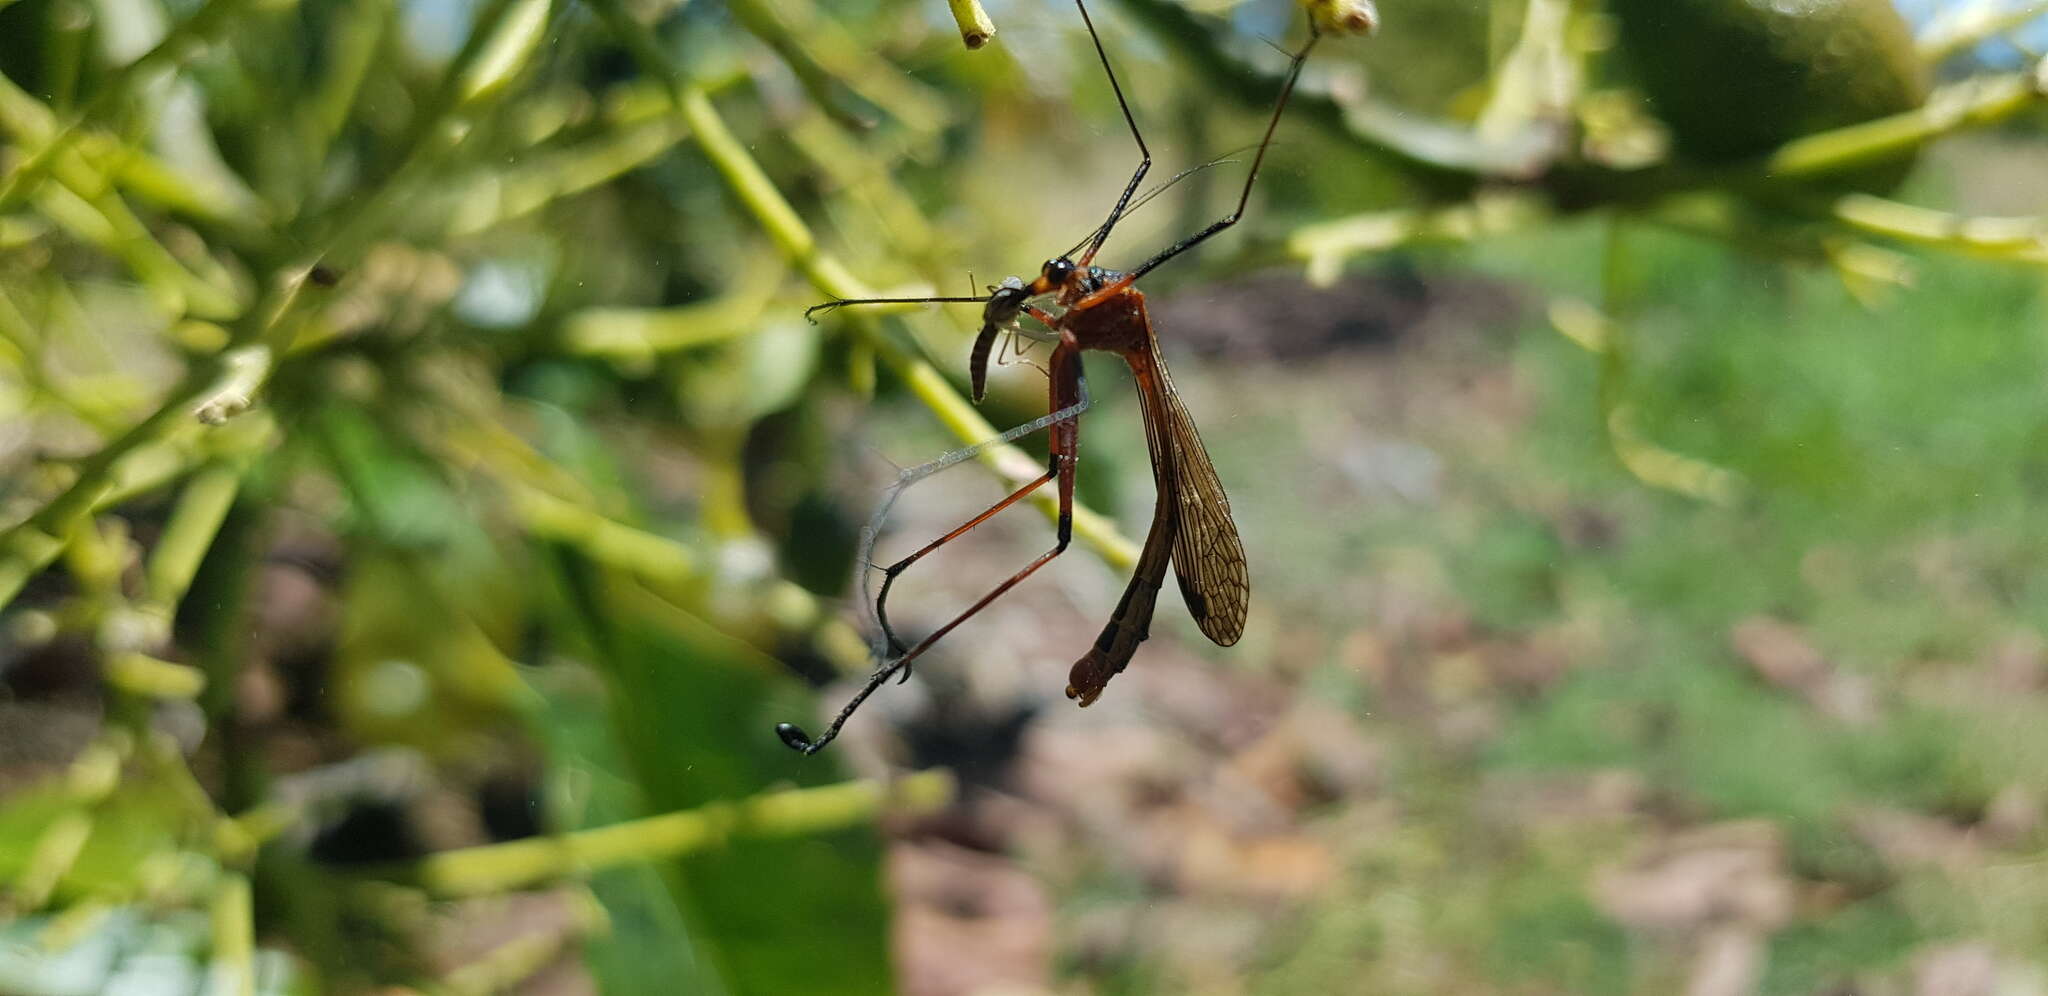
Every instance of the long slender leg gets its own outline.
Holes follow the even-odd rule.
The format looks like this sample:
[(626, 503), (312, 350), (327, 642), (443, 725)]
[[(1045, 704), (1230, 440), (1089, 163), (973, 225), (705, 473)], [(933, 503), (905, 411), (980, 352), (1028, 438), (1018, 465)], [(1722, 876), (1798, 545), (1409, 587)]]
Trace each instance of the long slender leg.
[[(940, 639), (1063, 552), (1071, 543), (1078, 423), (1071, 418), (1053, 424), (1050, 445), (1052, 453), (1048, 474), (909, 558), (900, 566), (905, 566), (1042, 485), (1048, 479), (1056, 481), (1059, 505), (1055, 546), (988, 592), (964, 611), (900, 655), (883, 663), (815, 741), (800, 728), (790, 723), (779, 724), (776, 731), (785, 744), (806, 754), (816, 753), (837, 736), (841, 728), (862, 703), (893, 676), (906, 669)], [(1065, 339), (1051, 357), (1051, 405), (1057, 413), (1086, 403), (1078, 346)], [(900, 567), (892, 567), (893, 573), (900, 573)]]
[(1075, 0), (1123, 115), (1141, 153), (1141, 161), (1105, 222), (1095, 232), (1078, 262), (1081, 267), (1088, 266), (1114, 228), (1149, 169), (1152, 162), (1151, 155), (1093, 24), (1083, 0)]
[(1060, 511), (1055, 545), (1009, 578), (1003, 581), (964, 611), (903, 653), (893, 664), (896, 669), (907, 670), (913, 661), (952, 630), (1034, 573), (1038, 569), (1064, 552), (1071, 542), (1072, 460), (1057, 458), (1061, 465), (1056, 477), (1059, 482)]
[[(1061, 461), (1055, 455), (1046, 473), (1029, 482), (956, 528), (932, 541), (916, 551), (883, 569), (883, 582), (875, 604), (875, 611), (891, 654), (901, 654), (905, 651), (888, 621), (886, 610), (886, 601), (895, 579), (913, 564), (1039, 489), (1056, 478)], [(903, 680), (909, 678), (909, 668), (905, 666)]]
[[(900, 655), (904, 651), (886, 617), (886, 600), (896, 578), (911, 565), (1055, 479), (1059, 471), (1061, 430), (1072, 431), (1073, 421), (1089, 404), (1084, 376), (1076, 359), (1073, 386), (1068, 388), (1048, 369), (1049, 408), (1053, 414), (1029, 424), (1035, 427), (1054, 426), (1048, 470), (968, 521), (897, 562), (883, 569), (884, 579), (879, 593), (872, 600), (877, 623), (885, 641), (877, 650), (877, 656)], [(972, 367), (977, 374), (975, 392), (977, 402), (981, 395), (981, 374), (986, 365), (986, 345), (978, 340)], [(1025, 305), (1024, 310), (1050, 327), (1056, 317), (1034, 306)], [(874, 526), (871, 522), (870, 535), (865, 537), (862, 563), (866, 565)], [(884, 514), (896, 496), (893, 490), (879, 514)], [(1006, 441), (1022, 434), (1018, 428), (1002, 436)], [(940, 459), (949, 466), (958, 455), (958, 451)], [(907, 681), (911, 673), (906, 666), (900, 680)]]
[[(895, 579), (916, 562), (1064, 474), (1070, 476), (1079, 425), (1069, 419), (1052, 425), (1047, 471), (961, 525), (883, 569), (883, 583), (874, 603), (876, 616), (890, 654), (906, 654), (887, 619), (886, 601)], [(1080, 404), (1085, 393), (1077, 349), (1063, 345), (1055, 354), (1051, 374), (1048, 379), (1049, 408), (1055, 412)], [(1062, 483), (1059, 544), (1045, 560), (1060, 553), (1067, 544), (1071, 513), (1071, 479)], [(909, 670), (906, 662), (901, 680), (908, 680)], [(1036, 569), (1036, 564), (1025, 569), (1024, 574)], [(1065, 360), (1061, 360), (1060, 351), (1067, 353)], [(977, 604), (967, 615), (980, 608)], [(952, 623), (963, 621), (965, 614)], [(1062, 376), (1062, 362), (1067, 368)]]
[[(855, 559), (861, 568), (863, 603), (871, 608), (878, 604), (872, 586), (874, 548), (882, 527), (895, 503), (909, 486), (997, 446), (1009, 443), (1046, 428), (1075, 420), (1091, 406), (1092, 400), (1087, 389), (1085, 374), (1076, 373), (1078, 400), (1029, 422), (1014, 426), (992, 438), (945, 454), (925, 463), (901, 471), (861, 531)], [(879, 633), (872, 649), (877, 660), (887, 660), (899, 651)], [(876, 628), (881, 629), (881, 620), (876, 618)]]
[(1072, 305), (1072, 310), (1084, 310), (1121, 292), (1151, 270), (1237, 223), (1244, 213), (1253, 186), (1282, 114), (1297, 81), (1306, 59), (1320, 38), (1320, 33), (1311, 18), (1309, 23), (1310, 39), (1293, 57), (1289, 71), (1243, 187), (1238, 204), (1231, 213), (1190, 236), (1182, 239), (1110, 283)]

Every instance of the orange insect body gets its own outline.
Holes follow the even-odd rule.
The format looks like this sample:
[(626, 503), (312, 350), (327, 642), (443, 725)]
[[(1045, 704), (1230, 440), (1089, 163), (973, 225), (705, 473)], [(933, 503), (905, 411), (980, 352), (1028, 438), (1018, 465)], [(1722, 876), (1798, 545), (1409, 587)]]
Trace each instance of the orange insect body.
[[(1212, 641), (1227, 647), (1240, 638), (1248, 607), (1249, 581), (1245, 558), (1224, 491), (1185, 407), (1181, 404), (1161, 356), (1143, 295), (1124, 274), (1093, 267), (1081, 269), (1062, 257), (1048, 262), (1026, 292), (1034, 296), (1051, 294), (1067, 310), (1055, 315), (1027, 305), (1023, 309), (1061, 335), (1051, 364), (1054, 411), (1076, 390), (1060, 384), (1060, 371), (1079, 371), (1078, 351), (1097, 350), (1119, 354), (1130, 369), (1139, 392), (1157, 493), (1153, 521), (1131, 581), (1098, 639), (1071, 670), (1066, 695), (1084, 707), (1094, 702), (1113, 675), (1123, 671), (1148, 633), (1168, 563), (1173, 563), (1189, 611)], [(1054, 472), (1071, 461), (1078, 431), (1071, 422), (1054, 428)]]
[[(1309, 43), (1295, 54), (1234, 211), (1123, 273), (1090, 265), (1129, 206), (1152, 161), (1082, 0), (1075, 0), (1142, 159), (1105, 222), (1074, 248), (1079, 262), (1064, 254), (1046, 262), (1033, 282), (1010, 276), (983, 297), (883, 298), (832, 301), (810, 308), (806, 315), (857, 303), (982, 302), (982, 325), (970, 356), (970, 384), (975, 402), (982, 400), (990, 352), (997, 336), (1027, 313), (1059, 335), (1048, 364), (1049, 416), (1000, 438), (1041, 426), (1050, 432), (1047, 471), (975, 517), (881, 571), (884, 579), (874, 603), (884, 660), (821, 736), (814, 739), (794, 724), (779, 724), (777, 734), (793, 749), (813, 754), (832, 740), (860, 704), (892, 676), (908, 677), (912, 663), (941, 638), (1062, 553), (1071, 543), (1079, 415), (1088, 405), (1080, 353), (1085, 350), (1113, 351), (1127, 363), (1138, 389), (1157, 493), (1154, 517), (1133, 576), (1103, 631), (1070, 672), (1066, 695), (1083, 706), (1091, 705), (1146, 639), (1167, 568), (1172, 565), (1188, 609), (1206, 636), (1221, 646), (1233, 645), (1242, 635), (1250, 598), (1246, 560), (1226, 496), (1191, 418), (1173, 387), (1136, 280), (1154, 268), (1238, 223), (1284, 107), (1320, 30), (1311, 18)], [(1055, 480), (1058, 503), (1056, 544), (913, 646), (904, 648), (890, 625), (885, 602), (896, 578), (918, 560)], [(946, 466), (996, 440), (933, 461), (931, 468)], [(1057, 313), (1031, 303), (1049, 298)]]

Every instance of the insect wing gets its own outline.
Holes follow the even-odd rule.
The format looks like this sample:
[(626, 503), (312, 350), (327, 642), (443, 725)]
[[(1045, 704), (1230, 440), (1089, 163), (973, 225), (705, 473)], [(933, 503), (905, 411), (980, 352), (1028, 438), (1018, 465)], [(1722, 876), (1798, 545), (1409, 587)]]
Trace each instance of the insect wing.
[(1165, 443), (1172, 448), (1172, 462), (1178, 483), (1179, 525), (1173, 549), (1173, 565), (1187, 607), (1205, 635), (1221, 647), (1235, 644), (1242, 634), (1249, 603), (1249, 579), (1246, 558), (1226, 494), (1188, 411), (1179, 399), (1155, 346), (1154, 361), (1159, 370), (1165, 405)]

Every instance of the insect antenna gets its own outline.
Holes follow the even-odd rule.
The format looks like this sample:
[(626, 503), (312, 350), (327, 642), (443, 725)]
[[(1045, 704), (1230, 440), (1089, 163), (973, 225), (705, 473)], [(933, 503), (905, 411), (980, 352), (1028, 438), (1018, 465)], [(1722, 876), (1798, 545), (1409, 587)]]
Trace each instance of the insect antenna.
[(988, 295), (976, 296), (948, 296), (836, 299), (812, 306), (805, 310), (804, 315), (812, 324), (816, 324), (816, 314), (851, 305), (948, 303), (986, 303)]

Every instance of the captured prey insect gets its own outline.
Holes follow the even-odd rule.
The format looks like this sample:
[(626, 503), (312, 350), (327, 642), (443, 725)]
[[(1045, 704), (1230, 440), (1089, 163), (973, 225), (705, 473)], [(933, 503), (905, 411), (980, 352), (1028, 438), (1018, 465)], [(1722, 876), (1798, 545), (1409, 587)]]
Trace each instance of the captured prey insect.
[[(1225, 647), (1241, 637), (1249, 606), (1249, 570), (1228, 500), (1191, 417), (1173, 387), (1137, 279), (1238, 222), (1243, 215), (1262, 162), (1306, 59), (1321, 35), (1312, 19), (1307, 43), (1295, 53), (1237, 202), (1229, 214), (1123, 272), (1092, 265), (1095, 256), (1125, 213), (1151, 165), (1151, 156), (1082, 0), (1075, 0), (1142, 158), (1106, 220), (1071, 250), (1044, 263), (1035, 280), (1009, 277), (979, 297), (837, 299), (811, 308), (807, 314), (853, 305), (962, 302), (983, 303), (982, 323), (970, 356), (970, 385), (977, 404), (984, 397), (989, 353), (997, 337), (1028, 315), (1058, 336), (1047, 364), (1050, 414), (983, 443), (905, 472), (884, 502), (881, 517), (906, 484), (991, 447), (1043, 428), (1051, 433), (1047, 470), (975, 517), (882, 570), (883, 584), (873, 604), (882, 639), (877, 670), (817, 739), (789, 722), (776, 727), (785, 744), (808, 755), (825, 747), (864, 701), (893, 676), (903, 674), (938, 640), (1062, 553), (1071, 542), (1079, 416), (1089, 405), (1080, 354), (1085, 350), (1113, 351), (1129, 366), (1138, 390), (1157, 495), (1152, 525), (1128, 586), (1098, 639), (1071, 669), (1065, 694), (1083, 707), (1093, 703), (1147, 637), (1156, 601), (1170, 563), (1190, 613), (1206, 636)], [(913, 646), (905, 648), (888, 622), (886, 603), (892, 584), (911, 565), (1042, 487), (1057, 482), (1056, 544)], [(862, 554), (871, 551), (873, 524), (863, 536)]]

